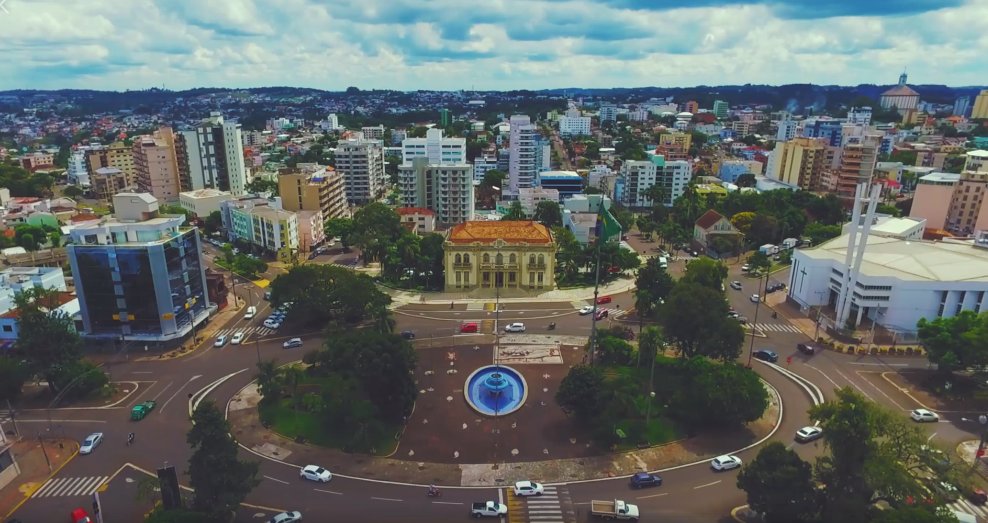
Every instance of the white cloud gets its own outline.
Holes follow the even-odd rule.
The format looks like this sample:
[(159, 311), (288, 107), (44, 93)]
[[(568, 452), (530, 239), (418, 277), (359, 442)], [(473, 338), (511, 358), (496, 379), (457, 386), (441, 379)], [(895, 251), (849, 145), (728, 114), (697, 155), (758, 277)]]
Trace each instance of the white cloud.
[(905, 66), (912, 82), (970, 85), (984, 83), (983, 58), (988, 50), (988, 35), (972, 21), (988, 19), (988, 2), (902, 0), (900, 14), (876, 16), (840, 16), (867, 8), (860, 0), (825, 0), (817, 12), (807, 3), (760, 0), (680, 0), (659, 2), (639, 0), (487, 0), (481, 7), (458, 0), (132, 0), (87, 0), (85, 10), (71, 0), (6, 0), (7, 13), (0, 12), (0, 36), (6, 59), (0, 65), (0, 88), (121, 88), (222, 86), (299, 85), (338, 90), (353, 85), (363, 88), (428, 89), (496, 89), (752, 83), (892, 83)]

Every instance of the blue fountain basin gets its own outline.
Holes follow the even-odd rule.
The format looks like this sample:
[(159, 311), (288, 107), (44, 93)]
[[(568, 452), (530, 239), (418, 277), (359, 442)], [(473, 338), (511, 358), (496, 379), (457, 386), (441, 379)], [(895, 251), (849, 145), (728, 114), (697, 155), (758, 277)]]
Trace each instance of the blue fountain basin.
[(464, 390), (464, 395), (467, 402), (476, 412), (488, 416), (499, 416), (512, 413), (523, 405), (527, 397), (527, 385), (523, 376), (511, 367), (490, 365), (477, 369), (467, 378)]

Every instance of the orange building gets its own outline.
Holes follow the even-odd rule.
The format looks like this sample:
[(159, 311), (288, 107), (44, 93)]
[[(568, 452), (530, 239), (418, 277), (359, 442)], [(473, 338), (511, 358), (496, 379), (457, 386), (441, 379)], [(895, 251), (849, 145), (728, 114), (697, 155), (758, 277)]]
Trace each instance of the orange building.
[(550, 230), (540, 223), (533, 221), (469, 221), (452, 227), (447, 233), (444, 248), (445, 283), (446, 292), (467, 292), (479, 289), (486, 290), (485, 294), (493, 294), (497, 287), (501, 292), (516, 290), (522, 294), (554, 289), (555, 254), (557, 246)]

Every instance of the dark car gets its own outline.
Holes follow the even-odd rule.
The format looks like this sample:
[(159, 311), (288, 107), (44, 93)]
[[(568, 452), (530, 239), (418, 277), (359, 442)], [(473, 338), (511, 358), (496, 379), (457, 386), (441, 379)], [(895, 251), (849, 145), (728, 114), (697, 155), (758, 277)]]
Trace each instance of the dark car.
[(804, 343), (797, 344), (797, 350), (803, 353), (809, 355), (814, 355), (817, 351), (816, 347), (810, 344)]
[(415, 335), (413, 331), (407, 330), (400, 332), (401, 337), (408, 340), (415, 339)]
[(969, 501), (976, 505), (983, 505), (988, 503), (988, 494), (983, 489), (976, 487), (972, 487), (967, 493), (967, 497)]
[(778, 361), (778, 355), (773, 351), (766, 349), (759, 349), (754, 352), (753, 357), (764, 361), (774, 363)]
[(637, 489), (662, 485), (662, 479), (658, 475), (640, 472), (632, 476), (630, 480), (630, 487)]

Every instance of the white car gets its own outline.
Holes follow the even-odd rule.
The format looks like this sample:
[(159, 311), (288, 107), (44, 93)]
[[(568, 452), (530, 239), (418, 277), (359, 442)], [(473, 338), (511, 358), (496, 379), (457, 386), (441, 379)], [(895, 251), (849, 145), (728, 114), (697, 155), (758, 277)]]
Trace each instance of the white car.
[(525, 332), (526, 328), (525, 329), (525, 324), (520, 322), (512, 323), (505, 326), (504, 331), (507, 332)]
[(302, 347), (303, 343), (301, 338), (295, 337), (297, 338), (292, 338), (288, 340), (283, 343), (283, 348), (286, 349)]
[(760, 297), (758, 294), (754, 294), (750, 296), (750, 301), (757, 303), (760, 301)]
[(300, 478), (324, 483), (328, 482), (332, 479), (332, 475), (330, 471), (322, 467), (315, 465), (307, 465), (300, 470)]
[(291, 511), (289, 512), (284, 512), (277, 514), (270, 519), (267, 523), (297, 523), (302, 521), (302, 514), (298, 511)]
[(740, 281), (735, 280), (730, 283), (730, 287), (733, 289), (737, 290), (741, 290), (742, 289), (742, 285)]
[(539, 483), (525, 480), (527, 481), (520, 481), (516, 482), (513, 488), (514, 494), (517, 496), (541, 496), (544, 492), (544, 487)]
[(748, 264), (744, 264), (743, 266), (742, 264), (741, 270), (744, 272), (748, 272), (750, 269), (750, 265)]
[(916, 409), (910, 412), (911, 419), (917, 422), (939, 422), (939, 415), (927, 409)]
[(241, 331), (239, 331), (235, 333), (231, 339), (230, 343), (234, 345), (239, 345), (243, 341), (245, 337), (245, 333)]
[(592, 313), (593, 311), (593, 307), (588, 305), (584, 306), (579, 309), (579, 314), (582, 315), (587, 315)]
[(808, 426), (800, 429), (796, 432), (795, 440), (802, 443), (813, 441), (823, 436), (823, 429), (816, 426)]
[(103, 433), (97, 432), (98, 433), (93, 433), (86, 437), (84, 441), (81, 443), (79, 451), (80, 454), (89, 454), (102, 442), (103, 438)]
[(742, 465), (742, 461), (739, 457), (732, 455), (722, 455), (714, 458), (711, 462), (711, 468), (716, 471), (725, 471), (740, 467)]
[(279, 322), (269, 319), (268, 319), (263, 322), (263, 326), (267, 328), (276, 330), (279, 329), (281, 324)]
[(227, 343), (228, 339), (226, 335), (219, 335), (214, 343), (214, 347), (222, 347)]

